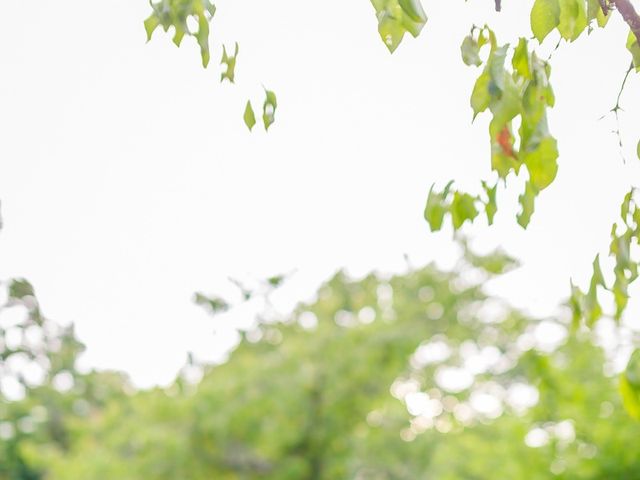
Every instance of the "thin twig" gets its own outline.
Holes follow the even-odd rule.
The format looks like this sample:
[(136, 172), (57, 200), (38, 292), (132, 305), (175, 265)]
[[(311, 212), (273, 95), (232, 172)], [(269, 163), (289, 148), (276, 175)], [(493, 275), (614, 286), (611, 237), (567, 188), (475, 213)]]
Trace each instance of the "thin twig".
[(635, 67), (632, 61), (630, 65), (626, 72), (622, 82), (616, 99), (616, 103), (614, 107), (609, 111), (614, 113), (616, 124), (616, 128), (613, 132), (617, 137), (621, 156), (624, 164), (626, 162), (623, 150), (623, 143), (620, 128), (619, 112), (623, 110), (620, 103), (622, 94), (624, 90), (626, 83), (630, 73)]

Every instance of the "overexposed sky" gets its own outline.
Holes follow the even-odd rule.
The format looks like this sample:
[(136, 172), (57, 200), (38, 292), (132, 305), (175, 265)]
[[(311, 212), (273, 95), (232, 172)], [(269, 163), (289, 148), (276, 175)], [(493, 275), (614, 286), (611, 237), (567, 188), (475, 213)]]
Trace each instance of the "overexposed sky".
[[(229, 341), (228, 335), (211, 333), (220, 324), (191, 302), (193, 291), (222, 292), (228, 275), (254, 279), (297, 269), (285, 293), (288, 301), (309, 298), (320, 281), (342, 266), (354, 273), (401, 271), (405, 252), (418, 264), (435, 259), (445, 266), (453, 258), (449, 232), (431, 235), (421, 215), (430, 184), (454, 179), (469, 190), (491, 176), (486, 116), (472, 124), (468, 97), (479, 70), (463, 65), (458, 47), (472, 24), (494, 24), (501, 42), (512, 42), (528, 30), (529, 2), (505, 1), (499, 16), (489, 0), (424, 2), (430, 20), (418, 40), (409, 39), (391, 56), (378, 38), (373, 10), (368, 0), (322, 2), (322, 6), (296, 0), (220, 2), (212, 27), (212, 63), (204, 71), (195, 42), (188, 38), (178, 50), (159, 29), (147, 45), (142, 22), (150, 10), (146, 1), (114, 0), (107, 3), (81, 0), (63, 2), (4, 0), (0, 12), (0, 196), (5, 227), (0, 236), (0, 278), (22, 275), (33, 282), (46, 315), (62, 322), (76, 322), (79, 336), (89, 346), (85, 361), (92, 366), (125, 369), (139, 385), (169, 382), (191, 349), (202, 358), (215, 358)], [(494, 228), (479, 226), (468, 231), (482, 249), (501, 244), (525, 263), (521, 269), (494, 283), (490, 289), (537, 314), (549, 313), (568, 292), (569, 277), (585, 282), (594, 254), (607, 248), (609, 230), (624, 194), (640, 173), (635, 147), (640, 133), (640, 81), (633, 75), (623, 97), (622, 127), (627, 163), (621, 161), (611, 117), (599, 120), (612, 106), (630, 58), (624, 47), (627, 30), (617, 17), (611, 27), (562, 46), (554, 55), (552, 80), (558, 102), (549, 119), (561, 151), (557, 181), (539, 197), (532, 222), (526, 233), (514, 222), (519, 184), (506, 193)], [(245, 100), (262, 105), (262, 84), (278, 94), (277, 122), (267, 135), (260, 127), (249, 133), (241, 121)], [(219, 84), (221, 41), (229, 45), (240, 43), (235, 85)], [(557, 40), (552, 36), (541, 50), (546, 54)]]

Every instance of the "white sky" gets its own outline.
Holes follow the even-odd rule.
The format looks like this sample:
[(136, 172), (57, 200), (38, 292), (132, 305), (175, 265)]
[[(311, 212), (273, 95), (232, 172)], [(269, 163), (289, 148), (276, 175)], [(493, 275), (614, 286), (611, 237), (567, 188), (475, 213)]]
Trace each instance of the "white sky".
[[(212, 28), (213, 51), (210, 69), (201, 69), (198, 49), (190, 38), (177, 50), (160, 30), (147, 45), (142, 23), (149, 10), (147, 2), (69, 0), (65, 2), (4, 0), (0, 16), (0, 196), (5, 227), (0, 235), (0, 278), (23, 276), (33, 282), (46, 315), (62, 322), (75, 321), (80, 338), (89, 346), (85, 361), (94, 366), (125, 369), (139, 385), (169, 382), (191, 349), (204, 359), (218, 356), (229, 337), (211, 334), (218, 322), (190, 302), (194, 291), (221, 292), (229, 275), (255, 279), (297, 268), (286, 295), (288, 301), (309, 298), (320, 281), (342, 266), (357, 275), (375, 269), (387, 272), (402, 270), (405, 252), (418, 264), (434, 259), (445, 265), (453, 257), (449, 233), (430, 235), (421, 214), (430, 184), (455, 178), (463, 187), (476, 188), (481, 178), (491, 178), (486, 117), (472, 125), (468, 99), (478, 70), (462, 65), (458, 47), (472, 23), (495, 25), (501, 42), (512, 41), (528, 27), (529, 2), (505, 1), (502, 15), (494, 14), (491, 1), (424, 1), (430, 20), (419, 40), (407, 39), (392, 57), (377, 36), (375, 15), (368, 0), (322, 2), (322, 7), (297, 0), (220, 2)], [(523, 261), (525, 266), (490, 286), (495, 292), (538, 314), (549, 313), (568, 292), (569, 277), (585, 282), (594, 254), (607, 248), (610, 227), (625, 191), (640, 171), (635, 152), (640, 121), (639, 76), (631, 77), (623, 99), (627, 165), (622, 164), (610, 119), (597, 120), (611, 108), (630, 57), (624, 48), (626, 30), (617, 18), (614, 25), (556, 51), (552, 79), (558, 101), (549, 121), (562, 149), (557, 181), (540, 196), (530, 228), (524, 233), (514, 220), (519, 186), (505, 194), (495, 228), (476, 227), (470, 232), (483, 249), (500, 244)], [(269, 133), (246, 131), (241, 114), (248, 97), (259, 107), (263, 99), (262, 84), (278, 93), (277, 122)], [(229, 45), (240, 41), (236, 86), (218, 84), (221, 41)]]

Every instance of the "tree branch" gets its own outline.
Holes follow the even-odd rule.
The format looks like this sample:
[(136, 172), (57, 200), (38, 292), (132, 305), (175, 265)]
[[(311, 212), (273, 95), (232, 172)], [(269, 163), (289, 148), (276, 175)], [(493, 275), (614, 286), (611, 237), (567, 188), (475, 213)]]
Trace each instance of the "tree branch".
[(639, 44), (640, 42), (640, 17), (631, 3), (630, 0), (610, 0), (615, 6), (636, 37)]
[(501, 10), (501, 0), (495, 0), (495, 10), (498, 12), (502, 11)]

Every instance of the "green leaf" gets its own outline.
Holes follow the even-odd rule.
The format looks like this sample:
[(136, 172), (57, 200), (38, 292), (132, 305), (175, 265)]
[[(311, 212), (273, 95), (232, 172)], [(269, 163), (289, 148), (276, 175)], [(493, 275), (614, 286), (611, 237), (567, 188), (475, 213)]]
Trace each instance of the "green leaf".
[(489, 225), (493, 225), (494, 217), (497, 211), (497, 207), (496, 196), (498, 183), (491, 187), (484, 181), (482, 181), (482, 186), (486, 194), (488, 199), (485, 205), (485, 211)]
[(424, 217), (430, 227), (431, 231), (438, 231), (441, 229), (445, 213), (447, 212), (447, 208), (445, 204), (446, 194), (444, 193), (439, 193), (434, 190), (435, 185), (432, 185), (427, 200), (424, 212)]
[(34, 289), (30, 282), (24, 279), (13, 279), (9, 282), (8, 291), (9, 298), (13, 299), (20, 300), (28, 296), (35, 296)]
[(271, 125), (275, 122), (275, 114), (277, 107), (277, 102), (275, 93), (273, 91), (265, 90), (266, 97), (263, 106), (263, 121), (265, 130), (268, 130)]
[(200, 293), (196, 293), (194, 296), (194, 302), (198, 305), (206, 307), (212, 314), (216, 314), (224, 312), (228, 310), (230, 306), (225, 300), (219, 297), (210, 297)]
[(468, 35), (463, 41), (461, 45), (461, 53), (464, 64), (471, 66), (472, 65), (479, 66), (482, 62), (479, 56), (479, 46), (476, 40), (471, 36), (473, 35)]
[(592, 285), (599, 285), (606, 288), (604, 277), (600, 266), (599, 259), (599, 253), (595, 258), (593, 262), (593, 275), (591, 281)]
[(637, 146), (637, 156), (639, 160), (640, 158), (640, 141), (639, 139)]
[(276, 288), (282, 285), (285, 279), (285, 275), (277, 275), (268, 278), (267, 281), (270, 287)]
[(525, 152), (523, 160), (530, 174), (530, 181), (535, 188), (539, 191), (543, 190), (552, 183), (556, 176), (558, 167), (557, 162), (558, 155), (557, 142), (553, 137), (546, 137), (540, 141), (536, 148)]
[[(633, 63), (636, 71), (640, 71), (640, 46), (636, 37), (633, 32), (629, 32), (627, 41), (626, 46), (632, 56)], [(640, 146), (639, 151), (640, 153)]]
[(625, 224), (627, 224), (627, 219), (629, 212), (634, 191), (632, 188), (625, 196), (621, 205), (621, 217)]
[(477, 79), (473, 88), (470, 103), (474, 113), (473, 117), (475, 118), (478, 114), (486, 110), (489, 106), (491, 99), (489, 91), (490, 75), (486, 69)]
[(160, 20), (155, 13), (150, 16), (144, 21), (144, 25), (147, 36), (147, 41), (151, 41), (152, 35), (155, 30), (160, 24)]
[(522, 207), (522, 211), (517, 216), (517, 221), (523, 228), (527, 227), (530, 221), (532, 215), (534, 211), (534, 204), (535, 198), (538, 193), (537, 189), (533, 186), (531, 182), (526, 182), (525, 190), (523, 194), (519, 196), (519, 202)]
[(226, 65), (225, 71), (221, 73), (221, 83), (225, 79), (229, 80), (232, 83), (234, 83), (236, 60), (239, 49), (238, 43), (236, 41), (235, 46), (235, 50), (233, 55), (228, 55), (225, 47), (223, 44), (223, 53), (220, 65)]
[(602, 28), (604, 28), (608, 22), (611, 17), (611, 12), (609, 12), (606, 16), (604, 13), (601, 9), (599, 9), (596, 17), (598, 26)]
[(531, 71), (529, 64), (529, 55), (528, 51), (527, 42), (525, 38), (520, 38), (517, 46), (516, 46), (512, 60), (512, 65), (514, 70), (520, 75), (525, 78), (530, 79), (532, 78)]
[(455, 191), (451, 205), (452, 224), (453, 223), (454, 230), (457, 230), (468, 220), (472, 222), (477, 216), (479, 212), (478, 211), (475, 204), (477, 198), (468, 194)]
[(560, 9), (559, 0), (535, 0), (530, 16), (531, 29), (537, 40), (541, 43), (550, 32), (559, 25), (560, 19)]
[(427, 19), (426, 13), (425, 13), (420, 0), (398, 0), (398, 3), (404, 12), (406, 14), (414, 21), (422, 24), (426, 23)]
[(202, 63), (203, 67), (207, 67), (210, 59), (209, 46), (208, 42), (209, 34), (209, 24), (208, 20), (203, 12), (198, 15), (198, 30), (195, 36), (197, 40), (201, 50)]
[(379, 30), (379, 34), (385, 44), (392, 54), (400, 44), (406, 31), (396, 19), (392, 18), (385, 13), (379, 21), (378, 30)]
[(587, 20), (589, 23), (593, 20), (596, 19), (598, 26), (602, 28), (606, 25), (608, 21), (612, 14), (605, 15), (601, 7), (600, 0), (587, 0)]
[(502, 87), (502, 91), (500, 95), (493, 98), (490, 104), (490, 109), (493, 114), (493, 118), (490, 127), (490, 131), (491, 137), (495, 139), (497, 136), (511, 120), (521, 113), (522, 107), (522, 96), (521, 91), (515, 82), (512, 76), (504, 70), (502, 74), (503, 78), (501, 83)]
[(559, 0), (560, 8), (560, 20), (558, 25), (558, 29), (562, 37), (566, 40), (573, 41), (579, 37), (582, 32), (586, 28), (588, 23), (584, 0)]
[(256, 122), (255, 114), (250, 101), (247, 101), (247, 103), (245, 109), (243, 118), (245, 124), (248, 128), (251, 131)]

